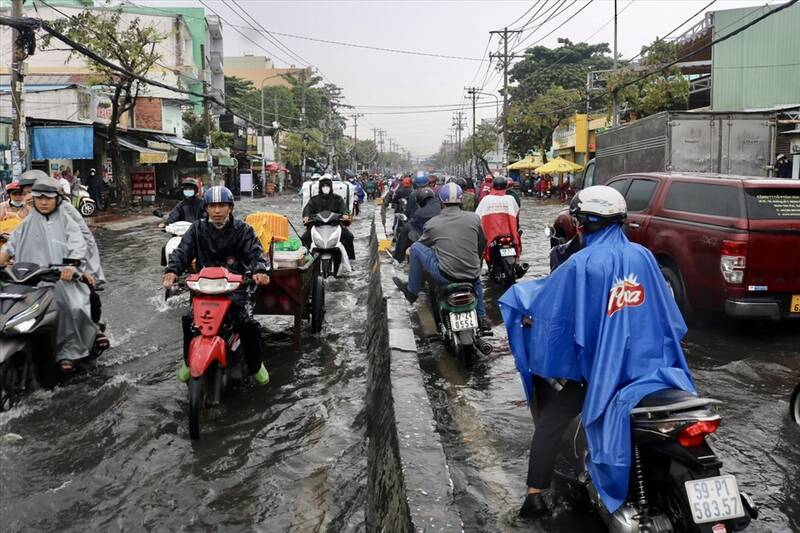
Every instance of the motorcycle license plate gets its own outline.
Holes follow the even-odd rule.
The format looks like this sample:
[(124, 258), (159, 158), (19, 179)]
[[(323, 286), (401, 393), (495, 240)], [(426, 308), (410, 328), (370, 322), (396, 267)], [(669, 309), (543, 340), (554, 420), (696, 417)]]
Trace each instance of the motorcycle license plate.
[(516, 256), (516, 250), (513, 248), (501, 248), (500, 251), (500, 256), (503, 257), (507, 257)]
[(790, 309), (790, 313), (800, 313), (800, 294), (791, 296)]
[(450, 319), (451, 329), (453, 331), (461, 331), (477, 328), (477, 314), (473, 311), (462, 313), (452, 313), (449, 315)]
[(732, 474), (715, 477), (693, 480), (685, 482), (685, 487), (694, 522), (698, 524), (723, 521), (744, 516), (745, 512), (741, 500), (736, 479)]

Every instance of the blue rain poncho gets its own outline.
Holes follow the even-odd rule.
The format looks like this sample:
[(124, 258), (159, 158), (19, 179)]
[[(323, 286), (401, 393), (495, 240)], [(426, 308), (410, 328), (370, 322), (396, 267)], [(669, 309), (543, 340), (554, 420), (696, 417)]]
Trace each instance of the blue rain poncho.
[[(500, 298), (500, 307), (508, 333), (509, 342), (529, 403), (532, 396), (532, 375), (587, 382), (587, 390), (582, 416), (590, 454), (588, 469), (604, 503), (610, 512), (616, 511), (626, 499), (631, 459), (630, 411), (648, 394), (666, 388), (675, 388), (695, 393), (694, 387), (680, 342), (686, 331), (686, 326), (653, 256), (647, 249), (628, 240), (619, 224), (585, 236), (585, 247), (553, 271), (549, 277), (513, 286)], [(522, 327), (524, 317), (532, 317), (532, 327)]]

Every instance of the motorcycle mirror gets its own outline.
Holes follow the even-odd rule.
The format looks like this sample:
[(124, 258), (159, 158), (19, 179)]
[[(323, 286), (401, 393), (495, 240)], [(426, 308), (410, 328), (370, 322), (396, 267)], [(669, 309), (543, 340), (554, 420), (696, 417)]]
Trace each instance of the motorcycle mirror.
[(550, 238), (554, 237), (556, 235), (556, 231), (554, 227), (550, 226), (549, 226), (544, 229), (544, 233), (545, 237)]
[(163, 213), (159, 210), (153, 210), (152, 215), (159, 218), (163, 218)]

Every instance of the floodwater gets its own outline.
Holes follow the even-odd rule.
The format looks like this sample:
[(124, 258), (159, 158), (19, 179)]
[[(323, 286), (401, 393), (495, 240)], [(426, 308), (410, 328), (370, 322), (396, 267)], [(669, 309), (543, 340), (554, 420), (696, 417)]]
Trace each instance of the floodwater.
[[(761, 516), (746, 531), (765, 532), (800, 531), (800, 429), (788, 419), (788, 400), (795, 385), (800, 381), (800, 330), (796, 323), (731, 325), (720, 319), (701, 326), (691, 328), (683, 344), (700, 394), (724, 401), (718, 411), (724, 421), (716, 434), (709, 439), (724, 464), (722, 471), (736, 475), (741, 490), (752, 495), (760, 509)], [(462, 367), (440, 342), (423, 343), (420, 355), (439, 430), (442, 436), (455, 488), (455, 496), (467, 532), (509, 531), (586, 532), (605, 530), (600, 522), (583, 508), (556, 496), (554, 517), (535, 524), (516, 518), (524, 497), (529, 447), (534, 427), (508, 345), (496, 301), (500, 294), (490, 286), (486, 293), (490, 317), (495, 325), (492, 358), (481, 358), (471, 370)], [(522, 211), (523, 259), (531, 264), (527, 279), (545, 276), (549, 271), (549, 242), (543, 235), (544, 226), (551, 224), (560, 207), (524, 198)]]
[[(23, 440), (0, 444), (0, 531), (225, 531), (361, 531), (365, 530), (366, 452), (364, 409), (367, 370), (362, 328), (366, 319), (367, 253), (370, 219), (365, 213), (350, 226), (356, 237), (357, 262), (348, 277), (328, 281), (327, 314), (323, 333), (315, 338), (305, 328), (300, 349), (293, 348), (289, 317), (263, 319), (263, 352), (272, 381), (265, 387), (234, 390), (202, 420), (202, 440), (195, 443), (188, 436), (186, 387), (175, 380), (181, 348), (180, 316), (189, 310), (186, 294), (165, 304), (160, 286), (160, 249), (167, 236), (153, 228), (158, 221), (123, 231), (98, 230), (96, 234), (110, 286), (101, 297), (113, 347), (89, 369), (53, 391), (35, 393), (14, 410), (0, 414), (0, 436), (16, 432)], [(300, 202), (295, 195), (273, 200), (244, 200), (237, 204), (237, 214), (264, 209), (290, 214), (299, 230)]]

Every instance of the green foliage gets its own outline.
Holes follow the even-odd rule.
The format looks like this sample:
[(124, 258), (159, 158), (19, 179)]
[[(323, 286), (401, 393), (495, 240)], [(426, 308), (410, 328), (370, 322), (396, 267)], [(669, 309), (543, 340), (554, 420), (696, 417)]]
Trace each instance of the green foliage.
[(550, 86), (544, 94), (540, 94), (531, 102), (512, 102), (508, 110), (507, 121), (511, 152), (515, 153), (517, 157), (522, 157), (531, 149), (546, 151), (550, 148), (553, 130), (557, 127), (560, 121), (572, 115), (583, 99), (580, 89), (567, 89), (557, 86)]
[[(676, 109), (684, 109), (688, 101), (689, 95), (689, 82), (675, 65), (639, 82), (617, 90), (621, 85), (635, 81), (641, 73), (631, 70), (622, 70), (618, 74), (609, 76), (608, 83), (609, 90), (616, 90), (620, 107), (626, 107), (628, 114), (639, 118), (665, 110)], [(650, 71), (660, 65), (668, 64), (678, 58), (678, 48), (676, 44), (662, 41), (655, 41), (646, 52), (643, 46), (641, 65), (645, 71)]]
[[(183, 112), (182, 117), (184, 124), (184, 138), (185, 138), (197, 143), (205, 144), (207, 131), (202, 116), (195, 113), (191, 108)], [(233, 133), (217, 131), (212, 122), (211, 141), (212, 148), (231, 148), (233, 140)]]

